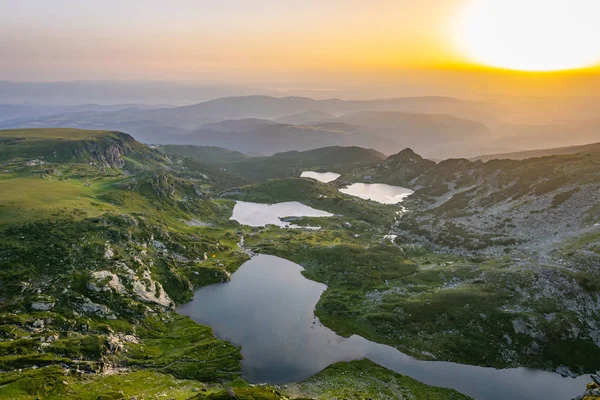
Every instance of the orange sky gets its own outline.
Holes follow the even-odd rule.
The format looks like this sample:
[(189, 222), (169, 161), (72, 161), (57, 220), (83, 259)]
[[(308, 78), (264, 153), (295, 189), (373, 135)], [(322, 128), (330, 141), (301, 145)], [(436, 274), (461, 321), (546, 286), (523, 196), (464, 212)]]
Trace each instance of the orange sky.
[[(307, 0), (301, 1), (269, 0), (222, 0), (218, 2), (205, 0), (104, 0), (100, 2), (84, 2), (73, 0), (34, 0), (24, 1), (0, 0), (0, 80), (140, 79), (245, 82), (316, 82), (320, 85), (379, 82), (386, 79), (392, 84), (401, 84), (420, 79), (427, 83), (432, 73), (439, 72), (440, 83), (452, 85), (457, 78), (474, 69), (484, 76), (483, 70), (461, 55), (454, 45), (453, 23), (465, 0)], [(500, 82), (497, 77), (510, 75), (509, 81), (525, 80), (534, 86), (541, 78), (498, 71), (488, 71), (487, 75)], [(569, 73), (568, 79), (574, 82), (590, 76), (590, 71)], [(554, 82), (565, 82), (563, 74), (541, 77)], [(470, 86), (488, 85), (476, 78)]]

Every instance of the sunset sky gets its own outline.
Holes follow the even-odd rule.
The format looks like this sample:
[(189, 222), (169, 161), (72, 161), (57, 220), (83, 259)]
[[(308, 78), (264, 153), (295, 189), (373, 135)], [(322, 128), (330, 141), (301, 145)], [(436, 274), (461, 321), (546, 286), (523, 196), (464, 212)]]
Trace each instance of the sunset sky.
[[(272, 0), (210, 0), (114, 0), (92, 1), (58, 0), (0, 1), (0, 64), (2, 80), (33, 81), (86, 79), (132, 79), (249, 82), (283, 81), (292, 82), (344, 82), (355, 80), (367, 82), (375, 77), (393, 80), (402, 76), (416, 77), (438, 72), (462, 74), (468, 71), (486, 72), (500, 76), (509, 72), (490, 70), (465, 52), (457, 43), (459, 36), (457, 24), (470, 0), (314, 0), (294, 1)], [(587, 70), (564, 73), (558, 77), (596, 75), (597, 67), (592, 65)], [(595, 47), (587, 56), (600, 58)], [(590, 0), (575, 0), (569, 4), (580, 2), (590, 4)], [(518, 9), (516, 0), (505, 0), (514, 5)], [(561, 0), (546, 0), (558, 4)], [(572, 49), (570, 41), (564, 45)]]

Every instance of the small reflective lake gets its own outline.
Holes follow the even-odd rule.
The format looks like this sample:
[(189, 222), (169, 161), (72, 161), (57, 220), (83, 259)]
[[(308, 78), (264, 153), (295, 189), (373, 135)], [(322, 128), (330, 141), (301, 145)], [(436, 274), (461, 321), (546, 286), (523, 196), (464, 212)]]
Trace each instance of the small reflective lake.
[(301, 266), (281, 258), (260, 254), (245, 263), (232, 276), (230, 282), (208, 286), (197, 291), (193, 301), (179, 308), (179, 313), (189, 316), (199, 323), (211, 326), (216, 336), (241, 347), (243, 357), (242, 370), (245, 377), (252, 382), (283, 383), (302, 380), (316, 373), (335, 362), (367, 358), (385, 367), (428, 384), (449, 387), (481, 400), (528, 400), (533, 399), (566, 400), (582, 393), (588, 380), (587, 375), (576, 379), (564, 378), (554, 373), (521, 368), (500, 370), (445, 362), (423, 361), (416, 360), (389, 346), (372, 342), (356, 335), (344, 338), (320, 324), (314, 316), (314, 308), (326, 286), (303, 277)]
[(413, 193), (413, 191), (409, 189), (397, 186), (393, 186), (385, 184), (376, 184), (355, 183), (347, 187), (340, 189), (340, 192), (361, 198), (366, 200), (370, 200), (385, 204), (396, 204), (402, 201), (404, 198)]
[(256, 227), (260, 227), (268, 225), (276, 225), (282, 227), (296, 227), (288, 222), (281, 221), (281, 218), (288, 217), (328, 217), (333, 216), (333, 214), (307, 206), (299, 202), (287, 202), (272, 204), (266, 204), (238, 201), (235, 205), (230, 219), (238, 222), (241, 224)]
[(328, 183), (334, 181), (341, 175), (333, 172), (319, 172), (309, 171), (305, 171), (301, 173), (301, 177), (309, 178), (314, 179), (321, 182)]

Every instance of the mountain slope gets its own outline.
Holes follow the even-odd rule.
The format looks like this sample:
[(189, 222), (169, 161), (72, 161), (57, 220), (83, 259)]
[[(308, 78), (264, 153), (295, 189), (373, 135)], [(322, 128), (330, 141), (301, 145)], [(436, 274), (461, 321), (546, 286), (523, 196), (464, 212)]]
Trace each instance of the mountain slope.
[(396, 154), (388, 157), (377, 164), (367, 165), (361, 168), (357, 168), (341, 176), (336, 182), (340, 185), (363, 181), (379, 183), (385, 183), (400, 186), (412, 187), (412, 181), (416, 178), (420, 177), (434, 167), (436, 163), (430, 160), (425, 159), (412, 150), (407, 148)]
[(156, 148), (161, 152), (165, 154), (175, 155), (179, 156), (192, 158), (196, 161), (206, 164), (218, 165), (223, 164), (229, 164), (235, 162), (243, 161), (251, 158), (240, 152), (226, 149), (220, 147), (210, 146), (180, 145), (163, 145)]
[(443, 154), (448, 149), (456, 147), (462, 144), (484, 139), (490, 135), (489, 129), (483, 124), (449, 115), (437, 114), (411, 114), (402, 112), (379, 111), (375, 112), (357, 112), (340, 117), (337, 121), (362, 128), (362, 131), (366, 131), (378, 136), (390, 139), (395, 141), (397, 150), (406, 147), (416, 148), (421, 152), (426, 151), (431, 154)]
[[(281, 388), (268, 385), (250, 385), (241, 378), (241, 349), (214, 337), (212, 330), (174, 312), (174, 307), (189, 300), (197, 287), (225, 281), (248, 257), (237, 245), (240, 231), (247, 236), (253, 231), (230, 221), (232, 201), (213, 199), (215, 177), (195, 172), (176, 158), (164, 157), (122, 133), (67, 130), (0, 131), (0, 138), (9, 141), (0, 148), (11, 147), (0, 160), (0, 343), (0, 397), (13, 399), (108, 398), (229, 398), (232, 391), (238, 399), (297, 399), (341, 397), (348, 389), (376, 399), (385, 400), (389, 391), (399, 390), (424, 400), (433, 396), (467, 399), (455, 391), (427, 386), (366, 362), (341, 363), (288, 394)], [(338, 387), (325, 390), (319, 387), (324, 377)], [(358, 366), (374, 374), (364, 378), (355, 373)], [(146, 168), (129, 169), (129, 158)], [(105, 149), (111, 154), (118, 153), (118, 157), (106, 158)], [(44, 155), (44, 162), (30, 162)]]
[(278, 122), (284, 124), (303, 125), (313, 125), (316, 123), (321, 123), (335, 120), (336, 116), (330, 113), (319, 111), (307, 111), (302, 113), (284, 116), (278, 118), (274, 120)]
[(565, 245), (567, 240), (595, 231), (594, 224), (600, 221), (596, 205), (600, 200), (600, 152), (570, 154), (517, 160), (470, 161), (465, 159), (451, 159), (436, 163), (426, 160), (408, 149), (376, 165), (359, 168), (341, 177), (339, 183), (364, 180), (367, 175), (370, 181), (400, 185), (414, 189), (415, 193), (406, 200), (406, 204), (413, 207), (413, 211), (402, 218), (408, 220), (402, 226), (414, 224), (413, 231), (420, 231), (436, 243), (445, 243), (450, 247), (468, 248), (475, 250), (502, 248), (510, 243), (520, 249), (546, 254), (554, 245)]
[(204, 129), (219, 132), (243, 132), (266, 128), (271, 125), (275, 125), (278, 123), (276, 122), (264, 119), (252, 118), (248, 118), (244, 119), (230, 119), (222, 121), (204, 124), (198, 129)]
[(171, 144), (200, 144), (204, 146), (216, 146), (238, 151), (248, 154), (261, 155), (268, 155), (293, 149), (300, 151), (330, 146), (353, 146), (381, 148), (389, 148), (395, 144), (392, 140), (365, 134), (349, 134), (345, 132), (318, 128), (307, 126), (300, 126), (276, 124), (241, 131), (227, 132), (204, 129), (199, 129), (184, 135), (176, 135), (165, 138), (156, 143)]
[(485, 162), (496, 159), (506, 159), (521, 160), (529, 158), (557, 155), (584, 153), (592, 153), (600, 151), (600, 143), (594, 143), (585, 145), (554, 148), (537, 150), (522, 151), (518, 152), (483, 155), (472, 158), (473, 161), (480, 160)]

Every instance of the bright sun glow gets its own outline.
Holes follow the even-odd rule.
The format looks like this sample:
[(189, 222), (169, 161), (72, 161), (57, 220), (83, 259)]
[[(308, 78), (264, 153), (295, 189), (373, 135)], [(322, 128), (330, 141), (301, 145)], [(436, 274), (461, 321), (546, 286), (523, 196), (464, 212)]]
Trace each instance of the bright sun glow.
[(470, 59), (488, 66), (527, 71), (550, 71), (582, 68), (591, 66), (600, 62), (600, 0), (470, 0), (458, 21), (456, 40), (459, 47)]

